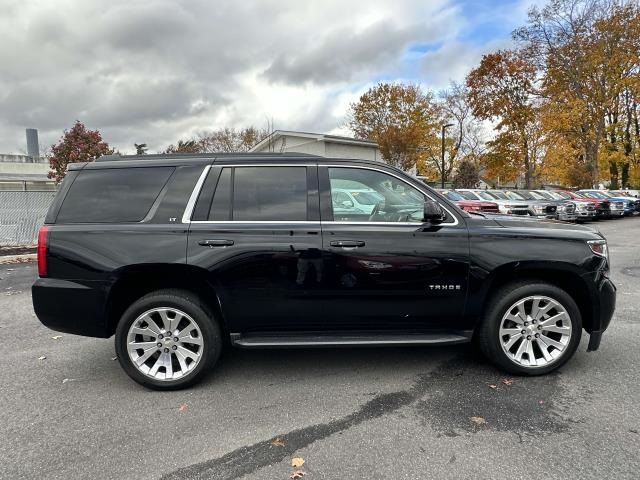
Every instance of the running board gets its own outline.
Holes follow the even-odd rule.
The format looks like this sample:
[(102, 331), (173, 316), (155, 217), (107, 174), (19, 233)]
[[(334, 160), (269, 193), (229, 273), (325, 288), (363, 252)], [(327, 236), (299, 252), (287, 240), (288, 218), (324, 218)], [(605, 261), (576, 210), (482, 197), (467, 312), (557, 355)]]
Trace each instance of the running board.
[(449, 333), (409, 333), (405, 334), (389, 333), (345, 333), (334, 332), (330, 333), (310, 333), (288, 334), (261, 333), (247, 334), (231, 333), (230, 336), (232, 345), (243, 348), (329, 347), (350, 346), (399, 346), (422, 345), (449, 345), (469, 342), (471, 338), (471, 332)]

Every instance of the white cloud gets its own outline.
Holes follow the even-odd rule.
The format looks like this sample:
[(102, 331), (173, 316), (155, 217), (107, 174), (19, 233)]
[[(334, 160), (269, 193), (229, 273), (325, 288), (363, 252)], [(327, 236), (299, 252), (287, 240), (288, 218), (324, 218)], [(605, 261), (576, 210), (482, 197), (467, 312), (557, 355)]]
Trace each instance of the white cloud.
[[(4, 0), (0, 31), (0, 152), (24, 150), (24, 127), (39, 128), (42, 147), (52, 144), (77, 119), (102, 132), (106, 141), (123, 151), (131, 151), (135, 142), (145, 142), (155, 151), (186, 136), (205, 129), (227, 126), (264, 125), (269, 117), (277, 128), (341, 132), (347, 106), (379, 78), (400, 78), (437, 84), (459, 76), (478, 59), (484, 47), (463, 45), (455, 39), (468, 26), (454, 0), (371, 0), (335, 1), (265, 0), (253, 2), (196, 0), (185, 2), (158, 0), (135, 2), (128, 0), (71, 0), (41, 1)], [(415, 60), (429, 63), (423, 72), (406, 65), (408, 47), (417, 43), (442, 44), (441, 49)]]

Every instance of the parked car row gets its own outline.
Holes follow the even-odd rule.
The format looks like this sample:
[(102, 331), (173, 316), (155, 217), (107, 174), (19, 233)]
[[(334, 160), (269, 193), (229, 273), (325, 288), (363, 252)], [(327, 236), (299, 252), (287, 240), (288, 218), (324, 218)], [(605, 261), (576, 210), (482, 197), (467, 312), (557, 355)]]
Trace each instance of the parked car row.
[(605, 218), (616, 218), (633, 215), (640, 213), (640, 200), (625, 192), (586, 189), (577, 191), (551, 190), (464, 189), (439, 190), (439, 192), (457, 204), (462, 210), (483, 213), (497, 213), (511, 215), (531, 216), (546, 219), (554, 219), (572, 222), (582, 222)]

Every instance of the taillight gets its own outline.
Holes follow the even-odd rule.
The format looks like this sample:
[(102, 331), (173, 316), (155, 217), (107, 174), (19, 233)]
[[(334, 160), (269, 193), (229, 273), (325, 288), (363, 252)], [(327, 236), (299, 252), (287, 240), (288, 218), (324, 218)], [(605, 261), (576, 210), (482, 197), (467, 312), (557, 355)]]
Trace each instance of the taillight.
[(37, 256), (38, 269), (38, 273), (40, 277), (47, 277), (47, 258), (48, 242), (49, 226), (42, 226), (38, 233)]

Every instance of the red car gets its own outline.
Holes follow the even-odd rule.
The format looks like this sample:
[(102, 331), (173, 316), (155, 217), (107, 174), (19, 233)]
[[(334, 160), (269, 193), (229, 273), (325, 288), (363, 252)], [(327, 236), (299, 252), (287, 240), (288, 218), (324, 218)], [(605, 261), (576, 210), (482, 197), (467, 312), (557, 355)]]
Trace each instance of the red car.
[(590, 197), (583, 195), (570, 191), (559, 190), (558, 193), (567, 199), (573, 199), (593, 203), (596, 209), (596, 218), (611, 218), (612, 215), (610, 207), (610, 202), (604, 199)]
[(493, 202), (477, 200), (470, 200), (463, 198), (458, 192), (451, 190), (438, 190), (438, 192), (450, 200), (452, 200), (457, 206), (466, 211), (484, 213), (499, 213), (499, 209), (497, 204)]

